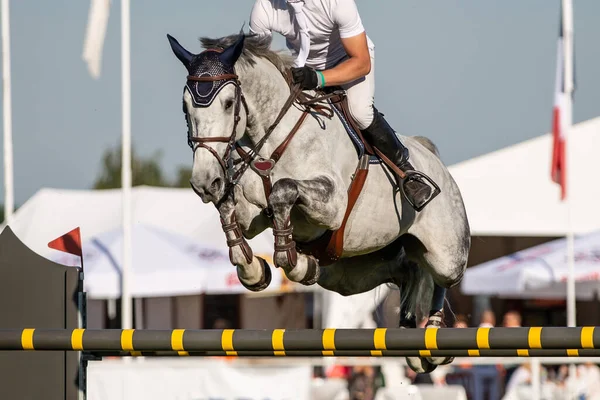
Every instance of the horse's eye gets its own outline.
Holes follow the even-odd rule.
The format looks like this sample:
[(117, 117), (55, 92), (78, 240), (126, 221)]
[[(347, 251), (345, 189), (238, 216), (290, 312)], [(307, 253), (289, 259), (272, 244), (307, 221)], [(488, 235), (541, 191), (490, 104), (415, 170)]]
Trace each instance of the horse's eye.
[(225, 110), (229, 110), (233, 105), (233, 100), (227, 100), (225, 103)]

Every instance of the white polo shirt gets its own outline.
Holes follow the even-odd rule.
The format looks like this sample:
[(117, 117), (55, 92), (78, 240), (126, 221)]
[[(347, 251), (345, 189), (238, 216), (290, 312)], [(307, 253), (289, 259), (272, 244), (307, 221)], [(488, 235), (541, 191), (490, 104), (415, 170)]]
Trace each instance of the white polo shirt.
[[(347, 56), (342, 44), (341, 38), (353, 37), (365, 31), (354, 0), (305, 0), (303, 11), (305, 15), (310, 33), (310, 49), (306, 65), (319, 70), (332, 68)], [(297, 27), (293, 22), (293, 11), (287, 4), (286, 0), (256, 0), (250, 19), (250, 32), (259, 35), (270, 35), (273, 31), (285, 36), (287, 45), (294, 55), (297, 55), (300, 48), (300, 38)], [(374, 49), (373, 43), (367, 37), (370, 50)]]

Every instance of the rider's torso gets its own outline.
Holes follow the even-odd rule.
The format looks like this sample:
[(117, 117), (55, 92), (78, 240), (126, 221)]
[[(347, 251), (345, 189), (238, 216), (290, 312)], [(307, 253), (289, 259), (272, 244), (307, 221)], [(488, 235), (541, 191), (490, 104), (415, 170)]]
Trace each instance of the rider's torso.
[[(347, 57), (340, 38), (340, 33), (336, 21), (336, 7), (343, 7), (338, 0), (306, 0), (303, 9), (309, 27), (311, 41), (309, 54), (306, 65), (313, 68), (321, 70), (331, 68)], [(253, 18), (257, 18), (261, 20), (259, 25), (267, 26), (272, 31), (279, 33), (285, 37), (288, 48), (296, 55), (300, 47), (300, 39), (293, 21), (293, 13), (288, 7), (285, 0), (259, 0), (261, 6), (259, 13), (253, 14)], [(363, 29), (358, 14), (355, 9), (350, 8), (348, 19), (356, 18), (356, 34), (361, 33)], [(374, 46), (369, 38), (369, 46), (372, 51)]]

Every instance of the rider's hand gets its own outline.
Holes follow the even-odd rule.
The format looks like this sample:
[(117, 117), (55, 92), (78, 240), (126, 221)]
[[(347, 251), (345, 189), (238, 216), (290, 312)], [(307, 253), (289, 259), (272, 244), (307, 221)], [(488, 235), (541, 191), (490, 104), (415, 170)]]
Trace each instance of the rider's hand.
[(317, 88), (319, 83), (317, 74), (315, 70), (311, 68), (305, 66), (300, 68), (292, 68), (293, 83), (300, 84), (303, 90), (312, 90)]

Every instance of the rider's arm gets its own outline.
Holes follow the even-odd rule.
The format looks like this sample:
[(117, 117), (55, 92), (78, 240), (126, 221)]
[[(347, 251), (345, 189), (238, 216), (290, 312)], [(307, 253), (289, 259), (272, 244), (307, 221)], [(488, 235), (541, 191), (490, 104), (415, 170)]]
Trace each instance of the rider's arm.
[(365, 76), (371, 71), (371, 60), (365, 32), (356, 36), (342, 39), (343, 45), (349, 57), (348, 59), (333, 68), (322, 72), (327, 86), (340, 85), (348, 83)]
[(267, 4), (262, 0), (257, 0), (254, 5), (250, 16), (249, 29), (250, 33), (255, 34), (261, 36), (271, 36), (272, 34), (271, 21), (269, 17), (269, 11), (267, 8)]
[(349, 58), (335, 67), (322, 72), (327, 86), (345, 84), (365, 76), (371, 71), (371, 59), (366, 34), (354, 0), (339, 0), (335, 11), (333, 17), (338, 27), (343, 46)]

